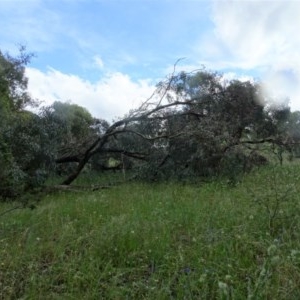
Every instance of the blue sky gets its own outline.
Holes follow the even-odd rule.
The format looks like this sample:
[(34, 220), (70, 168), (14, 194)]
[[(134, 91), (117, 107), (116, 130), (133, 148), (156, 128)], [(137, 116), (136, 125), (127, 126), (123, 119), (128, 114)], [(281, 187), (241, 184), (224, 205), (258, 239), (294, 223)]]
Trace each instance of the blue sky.
[(51, 104), (54, 100), (69, 101), (84, 106), (95, 116), (109, 119), (123, 115), (150, 95), (156, 83), (170, 73), (177, 59), (184, 57), (177, 70), (194, 70), (204, 65), (209, 69), (223, 72), (227, 78), (238, 78), (245, 80), (254, 77), (265, 81), (266, 90), (276, 91), (276, 96), (287, 95), (291, 100), (292, 109), (300, 109), (300, 34), (300, 2), (284, 0), (270, 1), (240, 1), (161, 0), (0, 0), (0, 49), (15, 54), (19, 44), (27, 45), (27, 50), (36, 54), (27, 70), (29, 81), (29, 90), (33, 97), (42, 100), (44, 104)]

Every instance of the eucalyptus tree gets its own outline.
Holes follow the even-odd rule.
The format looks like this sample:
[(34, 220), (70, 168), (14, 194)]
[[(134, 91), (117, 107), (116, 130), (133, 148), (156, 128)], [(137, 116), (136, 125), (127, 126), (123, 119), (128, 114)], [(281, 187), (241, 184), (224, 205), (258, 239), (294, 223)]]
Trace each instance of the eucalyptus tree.
[(248, 82), (232, 81), (226, 83), (223, 77), (217, 73), (205, 71), (198, 72), (173, 74), (164, 81), (159, 83), (154, 94), (139, 107), (105, 128), (101, 133), (90, 138), (87, 146), (76, 153), (57, 158), (58, 163), (74, 161), (78, 166), (62, 183), (69, 184), (77, 177), (88, 162), (95, 156), (99, 159), (115, 155), (121, 155), (131, 160), (131, 165), (138, 166), (141, 175), (153, 178), (176, 176), (202, 175), (209, 176), (219, 173), (223, 163), (229, 156), (234, 159), (246, 158), (237, 149), (248, 142), (253, 143), (257, 142), (260, 137), (259, 129), (261, 125), (272, 121), (259, 98), (259, 85)]
[(20, 195), (23, 191), (30, 188), (42, 180), (45, 161), (47, 154), (45, 138), (40, 122), (40, 118), (36, 115), (26, 110), (26, 107), (34, 105), (35, 101), (31, 98), (27, 91), (27, 79), (25, 75), (25, 67), (30, 61), (32, 55), (26, 53), (25, 48), (21, 47), (19, 56), (13, 57), (0, 51), (0, 166), (0, 198), (6, 198)]

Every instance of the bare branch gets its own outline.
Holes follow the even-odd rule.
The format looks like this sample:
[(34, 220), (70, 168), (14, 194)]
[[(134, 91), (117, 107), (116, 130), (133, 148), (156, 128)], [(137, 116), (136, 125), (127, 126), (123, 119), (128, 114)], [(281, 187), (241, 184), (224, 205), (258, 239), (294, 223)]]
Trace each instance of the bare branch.
[(136, 135), (140, 137), (145, 140), (152, 141), (160, 139), (162, 139), (166, 138), (171, 139), (179, 136), (183, 134), (183, 132), (179, 132), (179, 133), (172, 135), (166, 134), (155, 136), (148, 136), (150, 137), (145, 136), (145, 135), (133, 130), (127, 130), (129, 129), (122, 131), (116, 131), (115, 134), (127, 133), (131, 133)]
[[(175, 108), (193, 105), (194, 99), (186, 99), (173, 101), (165, 104), (162, 104), (169, 91), (172, 90), (172, 83), (178, 78), (175, 74), (177, 64), (183, 59), (179, 59), (174, 65), (173, 71), (169, 78), (165, 82), (161, 83), (151, 96), (136, 110), (132, 112), (126, 117), (113, 123), (110, 127), (108, 127), (105, 133), (99, 137), (84, 151), (79, 154), (74, 154), (69, 156), (65, 156), (56, 160), (57, 163), (70, 162), (77, 162), (78, 164), (76, 171), (67, 178), (63, 183), (67, 185), (77, 178), (81, 171), (92, 156), (98, 153), (105, 152), (104, 147), (109, 142), (110, 137), (114, 137), (119, 134), (130, 133), (134, 134), (145, 140), (152, 141), (160, 139), (171, 139), (179, 136), (184, 133), (179, 131), (175, 134), (166, 133), (160, 135), (148, 136), (132, 129), (127, 126), (139, 121), (152, 121), (158, 119), (168, 119), (167, 109)], [(203, 116), (195, 112), (182, 112), (182, 115), (187, 114), (193, 115), (199, 118)], [(157, 101), (151, 101), (155, 96), (161, 94)], [(130, 152), (126, 152), (130, 155)]]
[(101, 153), (119, 153), (129, 157), (135, 158), (136, 159), (145, 160), (147, 156), (147, 154), (138, 152), (127, 151), (122, 149), (106, 148), (105, 148), (101, 150)]

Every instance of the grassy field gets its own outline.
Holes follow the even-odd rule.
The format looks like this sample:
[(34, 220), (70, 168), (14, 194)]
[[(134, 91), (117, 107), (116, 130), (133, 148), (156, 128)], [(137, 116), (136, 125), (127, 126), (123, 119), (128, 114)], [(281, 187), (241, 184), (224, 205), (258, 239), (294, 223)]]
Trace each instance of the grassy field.
[[(91, 192), (60, 192), (45, 196), (34, 210), (26, 209), (15, 210), (0, 217), (0, 299), (183, 299), (300, 299), (300, 220), (299, 183), (300, 167), (292, 164), (281, 167), (266, 167), (248, 175), (234, 187), (222, 182), (200, 183), (191, 185), (174, 183), (156, 184), (128, 183), (108, 189)], [(1, 203), (0, 213), (16, 204)]]

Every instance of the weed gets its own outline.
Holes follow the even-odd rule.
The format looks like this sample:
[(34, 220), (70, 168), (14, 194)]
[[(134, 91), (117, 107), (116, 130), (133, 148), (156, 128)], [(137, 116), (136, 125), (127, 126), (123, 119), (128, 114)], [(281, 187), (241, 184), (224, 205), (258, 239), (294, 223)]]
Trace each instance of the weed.
[[(264, 200), (269, 193), (276, 193), (267, 184), (275, 174), (267, 167), (247, 175), (241, 183), (234, 188), (220, 182), (185, 185), (170, 183), (151, 185), (131, 182), (109, 189), (90, 192), (59, 192), (47, 195), (41, 200), (35, 210), (15, 210), (2, 216), (0, 222), (0, 299), (248, 299), (300, 299), (300, 224), (297, 218), (289, 219), (281, 218), (283, 209), (284, 216), (297, 215), (297, 206), (294, 193), (285, 201), (281, 202), (285, 190), (298, 190), (298, 182), (291, 179), (300, 171), (297, 165), (285, 165), (275, 173), (284, 188), (277, 184), (279, 205), (274, 211), (273, 202), (268, 203), (269, 211), (260, 209), (261, 205), (253, 205), (251, 190)], [(279, 230), (270, 231), (266, 221), (266, 211), (268, 220), (272, 219), (272, 227)], [(1, 210), (9, 210), (9, 204), (2, 203)], [(288, 184), (294, 184), (293, 189)]]

